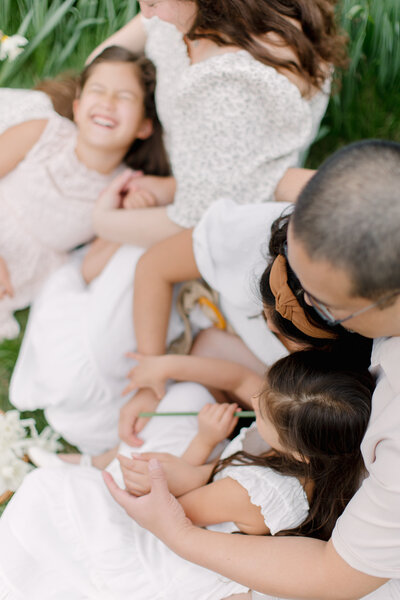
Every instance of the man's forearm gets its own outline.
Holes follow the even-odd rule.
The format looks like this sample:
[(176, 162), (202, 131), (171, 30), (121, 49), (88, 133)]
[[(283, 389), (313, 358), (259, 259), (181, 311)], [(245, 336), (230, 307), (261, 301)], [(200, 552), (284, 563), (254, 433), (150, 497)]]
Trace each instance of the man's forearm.
[(170, 546), (175, 552), (184, 558), (236, 581), (249, 588), (259, 592), (284, 598), (303, 600), (358, 600), (383, 584), (385, 580), (372, 577), (351, 568), (335, 551), (331, 542), (327, 543), (316, 539), (295, 537), (249, 536), (218, 533), (190, 526), (184, 534), (175, 537)]

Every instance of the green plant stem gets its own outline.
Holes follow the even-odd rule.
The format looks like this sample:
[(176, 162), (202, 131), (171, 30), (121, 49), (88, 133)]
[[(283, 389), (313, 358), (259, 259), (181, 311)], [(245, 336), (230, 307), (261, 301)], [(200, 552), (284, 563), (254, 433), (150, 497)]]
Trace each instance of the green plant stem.
[[(147, 417), (168, 416), (197, 416), (200, 412), (141, 412), (138, 417)], [(239, 418), (248, 417), (255, 417), (255, 411), (239, 411), (234, 413), (234, 417), (235, 416)]]

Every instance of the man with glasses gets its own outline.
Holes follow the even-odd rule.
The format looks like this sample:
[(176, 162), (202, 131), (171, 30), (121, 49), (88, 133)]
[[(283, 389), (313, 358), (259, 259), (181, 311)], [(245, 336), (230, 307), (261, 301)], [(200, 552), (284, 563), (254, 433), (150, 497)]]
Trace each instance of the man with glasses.
[[(370, 365), (379, 377), (373, 398), (371, 419), (361, 447), (367, 471), (367, 476), (339, 519), (329, 542), (306, 538), (284, 537), (229, 536), (196, 528), (187, 521), (167, 489), (161, 470), (155, 465), (153, 472), (153, 491), (138, 503), (122, 491), (111, 489), (114, 495), (132, 516), (166, 542), (174, 551), (188, 559), (272, 597), (324, 600), (391, 600), (400, 599), (400, 144), (368, 140), (343, 149), (326, 162), (301, 193), (289, 225), (287, 259), (303, 286), (306, 301), (331, 325), (341, 324), (348, 329), (375, 339)], [(254, 592), (253, 598), (272, 598)]]

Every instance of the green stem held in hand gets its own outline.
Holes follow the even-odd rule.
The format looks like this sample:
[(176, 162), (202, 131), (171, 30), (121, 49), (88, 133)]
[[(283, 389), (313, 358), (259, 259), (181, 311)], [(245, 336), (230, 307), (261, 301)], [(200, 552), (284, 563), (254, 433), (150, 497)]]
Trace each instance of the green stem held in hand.
[[(141, 412), (138, 417), (145, 417), (166, 416), (196, 416), (200, 413), (196, 412)], [(246, 417), (255, 417), (255, 411), (239, 411), (234, 413), (234, 416), (241, 418)]]

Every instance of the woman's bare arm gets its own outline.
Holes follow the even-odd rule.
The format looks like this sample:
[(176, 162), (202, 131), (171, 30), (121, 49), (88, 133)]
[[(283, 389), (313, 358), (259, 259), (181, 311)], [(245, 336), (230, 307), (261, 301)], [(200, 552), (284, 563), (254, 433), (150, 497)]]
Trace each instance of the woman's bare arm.
[(97, 235), (109, 241), (122, 244), (131, 244), (145, 248), (148, 248), (161, 241), (182, 231), (184, 229), (169, 219), (165, 207), (155, 207), (151, 208), (136, 209), (130, 211), (117, 209), (108, 211), (101, 214), (95, 208), (94, 215), (94, 228)]
[(149, 247), (183, 230), (183, 229), (168, 218), (165, 207), (161, 206), (131, 210), (121, 209), (125, 196), (138, 178), (138, 174), (127, 168), (113, 180), (103, 191), (98, 198), (93, 211), (93, 226), (97, 236), (111, 242), (133, 244), (145, 248)]
[(133, 52), (138, 53), (143, 53), (146, 40), (146, 32), (143, 24), (141, 15), (139, 14), (126, 24), (125, 26), (108, 38), (92, 51), (87, 60), (86, 63), (88, 63), (104, 49), (112, 45), (117, 45), (125, 47)]
[(286, 172), (278, 184), (275, 190), (275, 201), (284, 202), (295, 203), (300, 193), (305, 186), (314, 175), (316, 172), (315, 170), (300, 168), (289, 168)]

